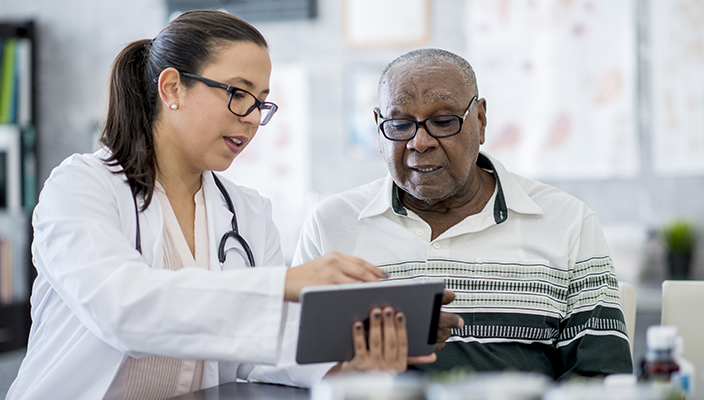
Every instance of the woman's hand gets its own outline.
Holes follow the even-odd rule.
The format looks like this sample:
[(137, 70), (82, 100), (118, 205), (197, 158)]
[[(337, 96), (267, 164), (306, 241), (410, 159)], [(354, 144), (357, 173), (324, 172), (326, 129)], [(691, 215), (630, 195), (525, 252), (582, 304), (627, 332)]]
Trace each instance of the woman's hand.
[(360, 281), (377, 281), (388, 276), (382, 270), (371, 264), (359, 258), (335, 252), (332, 252), (324, 256), (315, 259), (294, 268), (290, 268), (287, 272), (286, 278), (284, 300), (298, 302), (300, 296), (300, 292), (303, 287), (308, 286), (347, 283), (352, 283)]
[(436, 360), (436, 354), (409, 358), (405, 315), (401, 312), (394, 312), (393, 308), (387, 307), (382, 310), (376, 307), (370, 312), (368, 341), (365, 337), (363, 322), (358, 321), (353, 324), (353, 337), (355, 354), (352, 360), (338, 364), (328, 372), (328, 376), (340, 373), (359, 371), (375, 371), (402, 372), (406, 370), (409, 362), (422, 363), (430, 363)]

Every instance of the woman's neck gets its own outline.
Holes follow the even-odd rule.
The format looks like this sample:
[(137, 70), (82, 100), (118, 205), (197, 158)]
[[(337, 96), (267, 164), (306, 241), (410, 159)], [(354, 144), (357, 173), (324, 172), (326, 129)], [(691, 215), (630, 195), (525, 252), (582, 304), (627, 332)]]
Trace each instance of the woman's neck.
[(197, 174), (183, 174), (163, 173), (161, 168), (157, 168), (156, 179), (161, 185), (169, 198), (174, 197), (185, 197), (191, 199), (200, 190), (201, 184), (201, 176), (202, 172)]
[(161, 185), (169, 198), (175, 197), (192, 199), (201, 187), (202, 181), (201, 182), (202, 171), (188, 169), (184, 168), (182, 163), (174, 162), (174, 160), (164, 159), (158, 161), (156, 172), (156, 179)]

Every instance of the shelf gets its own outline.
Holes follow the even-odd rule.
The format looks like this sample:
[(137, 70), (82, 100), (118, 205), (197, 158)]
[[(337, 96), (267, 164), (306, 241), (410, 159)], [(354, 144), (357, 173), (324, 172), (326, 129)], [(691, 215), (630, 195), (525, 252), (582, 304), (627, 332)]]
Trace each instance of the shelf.
[(11, 351), (26, 346), (31, 322), (29, 301), (32, 283), (36, 273), (31, 261), (30, 245), (32, 236), (31, 217), (37, 196), (37, 148), (36, 144), (37, 98), (37, 47), (35, 23), (31, 20), (3, 19), (0, 23), (0, 45), (2, 49), (0, 67), (0, 108), (0, 168), (6, 173), (0, 189), (0, 256), (0, 352)]
[(30, 324), (29, 303), (16, 303), (4, 305), (0, 305), (0, 352), (14, 350), (26, 346), (27, 342)]

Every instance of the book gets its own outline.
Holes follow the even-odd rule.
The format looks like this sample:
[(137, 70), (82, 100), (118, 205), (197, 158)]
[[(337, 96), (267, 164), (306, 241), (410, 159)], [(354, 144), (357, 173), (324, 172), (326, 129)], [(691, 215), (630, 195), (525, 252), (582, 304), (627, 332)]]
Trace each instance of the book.
[(12, 254), (10, 242), (4, 237), (0, 237), (0, 304), (8, 304), (12, 302), (13, 293), (12, 288), (13, 279), (12, 272), (13, 268), (12, 263)]
[(21, 211), (22, 195), (22, 167), (21, 163), (20, 130), (14, 125), (0, 125), (0, 209), (12, 212), (17, 212)]
[(17, 58), (16, 62), (17, 74), (16, 119), (16, 123), (22, 126), (26, 126), (32, 122), (32, 43), (30, 39), (24, 38), (17, 41)]
[(16, 67), (15, 62), (16, 54), (17, 40), (13, 38), (6, 40), (3, 50), (2, 73), (0, 76), (0, 124), (5, 124), (14, 123), (15, 117), (14, 118), (15, 96), (16, 92), (15, 88), (16, 84)]
[(35, 151), (36, 131), (33, 125), (28, 124), (22, 126), (21, 142), (22, 150), (22, 203), (26, 210), (32, 210), (36, 204), (37, 198), (37, 181), (36, 177), (37, 171), (37, 164)]

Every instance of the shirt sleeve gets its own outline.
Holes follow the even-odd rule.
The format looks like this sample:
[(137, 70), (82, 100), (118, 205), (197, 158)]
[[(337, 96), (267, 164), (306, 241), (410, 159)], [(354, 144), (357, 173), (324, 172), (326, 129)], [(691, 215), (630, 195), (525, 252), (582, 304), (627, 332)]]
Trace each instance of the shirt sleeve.
[(320, 232), (316, 217), (317, 210), (305, 222), (302, 228), (292, 261), (292, 266), (296, 266), (312, 260), (321, 256), (324, 254), (320, 237)]
[(633, 373), (633, 367), (626, 326), (620, 303), (618, 282), (605, 238), (596, 216), (590, 213), (583, 221), (580, 235), (570, 252), (570, 275), (567, 299), (567, 315), (560, 323), (560, 332), (556, 345), (563, 367), (562, 374), (557, 378), (565, 378), (573, 375), (590, 376), (617, 373)]

